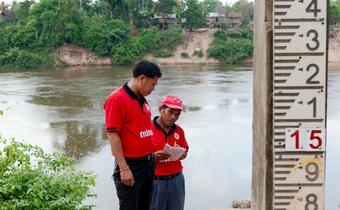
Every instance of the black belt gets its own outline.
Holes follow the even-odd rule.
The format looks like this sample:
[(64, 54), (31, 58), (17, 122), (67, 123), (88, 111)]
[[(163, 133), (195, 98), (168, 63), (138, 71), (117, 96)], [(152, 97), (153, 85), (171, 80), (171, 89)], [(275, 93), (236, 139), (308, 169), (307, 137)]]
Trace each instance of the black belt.
[(157, 180), (170, 180), (181, 174), (181, 172), (178, 173), (170, 175), (162, 176), (155, 176), (154, 179)]
[(133, 162), (133, 160), (144, 161), (148, 161), (154, 158), (154, 153), (151, 153), (147, 155), (142, 157), (136, 158), (131, 158), (127, 157), (124, 159), (128, 160), (132, 160)]

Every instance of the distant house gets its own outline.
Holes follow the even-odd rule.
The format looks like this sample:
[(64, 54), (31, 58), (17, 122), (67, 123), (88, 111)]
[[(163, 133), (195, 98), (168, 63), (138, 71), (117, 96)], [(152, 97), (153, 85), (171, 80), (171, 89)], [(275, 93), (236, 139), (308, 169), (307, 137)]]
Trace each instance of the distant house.
[(0, 19), (4, 19), (6, 20), (10, 19), (11, 15), (11, 13), (7, 5), (3, 4), (5, 3), (3, 1), (0, 5)]
[(237, 12), (230, 12), (232, 13), (228, 13), (227, 16), (229, 28), (238, 28), (241, 24), (241, 20), (242, 16), (241, 13)]
[(226, 20), (225, 14), (219, 14), (218, 12), (214, 12), (212, 13), (208, 13), (207, 18), (206, 16), (208, 23), (208, 25), (211, 27), (221, 27), (222, 24), (226, 24), (227, 22), (227, 18)]
[(163, 14), (159, 16), (157, 15), (155, 15), (154, 19), (157, 20), (158, 24), (158, 28), (161, 30), (165, 30), (169, 28), (177, 25), (177, 23), (176, 14)]

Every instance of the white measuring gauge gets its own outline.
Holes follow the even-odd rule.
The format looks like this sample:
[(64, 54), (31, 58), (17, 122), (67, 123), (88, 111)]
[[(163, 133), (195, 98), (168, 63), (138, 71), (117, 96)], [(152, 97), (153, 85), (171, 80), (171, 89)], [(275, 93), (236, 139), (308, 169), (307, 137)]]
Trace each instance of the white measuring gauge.
[(273, 7), (273, 102), (273, 161), (274, 195), (273, 210), (324, 210), (324, 187), (326, 136), (326, 111), (327, 45), (327, 0), (274, 0)]

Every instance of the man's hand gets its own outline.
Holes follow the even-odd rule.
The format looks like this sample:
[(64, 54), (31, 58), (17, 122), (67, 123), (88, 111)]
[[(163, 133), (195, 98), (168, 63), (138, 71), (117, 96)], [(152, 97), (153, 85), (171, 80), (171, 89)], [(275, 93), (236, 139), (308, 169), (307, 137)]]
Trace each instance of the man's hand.
[(130, 169), (129, 168), (120, 172), (121, 182), (125, 185), (132, 187), (134, 184), (134, 178), (132, 173)]
[(170, 153), (165, 152), (162, 150), (158, 150), (160, 151), (156, 151), (154, 154), (156, 160), (165, 160), (169, 158), (170, 157)]
[(187, 156), (188, 150), (186, 150), (181, 156), (179, 159), (180, 160), (182, 160), (186, 158)]

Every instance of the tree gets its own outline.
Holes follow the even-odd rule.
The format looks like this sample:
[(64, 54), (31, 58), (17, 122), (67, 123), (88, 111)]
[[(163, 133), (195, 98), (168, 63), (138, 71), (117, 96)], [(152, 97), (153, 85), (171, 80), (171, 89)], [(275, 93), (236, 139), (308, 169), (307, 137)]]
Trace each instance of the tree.
[(245, 26), (249, 24), (249, 22), (253, 20), (254, 18), (254, 3), (252, 2), (248, 2), (248, 0), (239, 0), (239, 1), (234, 3), (232, 6), (232, 11), (235, 12), (240, 12), (242, 17), (241, 20), (241, 25)]
[(202, 9), (198, 3), (198, 1), (196, 0), (188, 0), (186, 4), (187, 4), (187, 8), (184, 12), (183, 16), (186, 20), (184, 24), (184, 26), (192, 31), (192, 29), (194, 29), (206, 26), (206, 20)]
[(17, 3), (13, 3), (12, 9), (13, 16), (12, 18), (14, 22), (17, 22), (21, 20), (25, 20), (27, 19), (29, 14), (30, 8), (35, 2), (32, 0), (25, 0), (25, 1)]
[(125, 0), (105, 0), (107, 3), (110, 9), (110, 15), (111, 19), (115, 18), (119, 18), (123, 19), (128, 20), (127, 15), (129, 10), (129, 6), (127, 1)]
[(217, 12), (218, 8), (224, 5), (223, 4), (223, 3), (218, 0), (205, 0), (200, 4), (202, 5), (202, 9), (205, 15), (206, 14), (213, 12)]
[(163, 14), (172, 14), (174, 12), (174, 8), (176, 5), (176, 1), (174, 0), (159, 0), (156, 4), (156, 12), (162, 15)]
[(78, 4), (77, 0), (61, 0), (57, 1), (53, 0), (42, 0), (33, 6), (29, 14), (29, 20), (28, 25), (29, 25), (35, 28), (37, 37), (39, 42), (43, 44), (45, 47), (49, 47), (53, 48), (60, 45), (64, 43), (76, 43), (80, 42), (81, 36), (83, 32), (84, 26), (84, 13), (78, 9)]
[(329, 8), (329, 23), (333, 25), (334, 25), (340, 22), (340, 5), (335, 4), (337, 3), (332, 3)]

